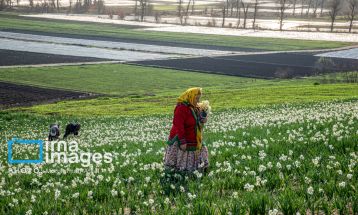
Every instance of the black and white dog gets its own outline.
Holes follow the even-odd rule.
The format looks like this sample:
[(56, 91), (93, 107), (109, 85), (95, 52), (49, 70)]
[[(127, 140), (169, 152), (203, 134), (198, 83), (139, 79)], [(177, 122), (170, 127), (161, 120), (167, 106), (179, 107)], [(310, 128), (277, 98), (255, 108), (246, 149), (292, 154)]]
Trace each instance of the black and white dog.
[(80, 125), (79, 123), (71, 123), (67, 125), (66, 128), (65, 135), (64, 133), (63, 139), (67, 137), (68, 135), (73, 134), (77, 136), (81, 126)]
[(51, 124), (50, 127), (49, 133), (48, 140), (51, 141), (59, 139), (60, 134), (60, 130), (59, 127), (61, 127), (57, 124)]

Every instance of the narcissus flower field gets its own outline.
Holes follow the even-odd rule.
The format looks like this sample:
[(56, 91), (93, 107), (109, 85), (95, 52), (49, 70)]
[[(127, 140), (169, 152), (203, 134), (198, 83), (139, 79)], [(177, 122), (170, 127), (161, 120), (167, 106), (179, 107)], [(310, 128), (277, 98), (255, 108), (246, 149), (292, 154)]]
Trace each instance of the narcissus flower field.
[[(210, 169), (208, 173), (196, 172), (191, 174), (170, 172), (163, 169), (162, 161), (165, 148), (165, 143), (171, 125), (172, 115), (165, 115), (138, 117), (79, 117), (75, 119), (83, 125), (79, 137), (70, 137), (67, 141), (77, 141), (80, 152), (112, 153), (113, 159), (111, 163), (92, 163), (85, 167), (81, 164), (55, 163), (29, 164), (7, 164), (7, 141), (14, 137), (46, 140), (48, 133), (48, 125), (56, 121), (60, 123), (63, 130), (66, 123), (73, 119), (67, 116), (48, 116), (15, 112), (10, 112), (0, 115), (1, 158), (0, 173), (0, 214), (7, 214), (139, 214), (297, 214), (315, 213), (334, 214), (358, 214), (358, 101), (354, 101), (316, 103), (301, 105), (284, 105), (247, 109), (233, 109), (212, 113), (204, 130), (204, 137), (210, 153)], [(19, 155), (27, 154), (31, 147), (15, 147), (13, 153)]]

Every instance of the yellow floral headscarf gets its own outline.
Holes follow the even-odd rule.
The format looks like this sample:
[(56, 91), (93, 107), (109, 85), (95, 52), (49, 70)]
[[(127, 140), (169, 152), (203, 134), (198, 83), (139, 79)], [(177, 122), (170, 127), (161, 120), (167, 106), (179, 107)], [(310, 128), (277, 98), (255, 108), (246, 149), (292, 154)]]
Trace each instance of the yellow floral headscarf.
[(196, 131), (197, 146), (197, 150), (201, 150), (202, 144), (202, 129), (203, 127), (201, 123), (200, 124), (197, 118), (198, 118), (198, 109), (197, 105), (195, 108), (194, 104), (195, 99), (197, 95), (202, 94), (202, 88), (197, 87), (193, 88), (190, 88), (183, 93), (177, 100), (178, 103), (190, 103), (194, 108), (190, 107), (197, 122)]
[(196, 87), (192, 88), (190, 88), (183, 93), (182, 93), (180, 97), (178, 97), (177, 101), (178, 103), (187, 102), (194, 106), (194, 102), (197, 95), (202, 93), (202, 88)]

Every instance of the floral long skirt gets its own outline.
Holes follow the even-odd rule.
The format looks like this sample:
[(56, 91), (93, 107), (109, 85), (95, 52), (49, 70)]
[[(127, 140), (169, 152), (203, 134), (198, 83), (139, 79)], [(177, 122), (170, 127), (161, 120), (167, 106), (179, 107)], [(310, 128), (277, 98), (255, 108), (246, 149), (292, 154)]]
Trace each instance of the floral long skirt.
[(179, 142), (175, 142), (171, 145), (168, 145), (165, 151), (164, 162), (164, 167), (166, 168), (173, 169), (181, 171), (192, 171), (190, 172), (197, 170), (199, 171), (207, 169), (209, 165), (208, 154), (208, 150), (206, 146), (203, 146), (200, 151), (185, 151), (179, 148), (178, 143)]

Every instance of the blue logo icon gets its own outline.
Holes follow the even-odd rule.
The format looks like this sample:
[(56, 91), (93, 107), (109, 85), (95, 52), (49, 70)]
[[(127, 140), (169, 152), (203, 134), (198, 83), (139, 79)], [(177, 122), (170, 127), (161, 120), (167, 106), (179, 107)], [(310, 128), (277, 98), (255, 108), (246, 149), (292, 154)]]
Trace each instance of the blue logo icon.
[[(43, 162), (43, 141), (41, 140), (26, 140), (14, 138), (7, 142), (8, 146), (8, 163), (11, 164), (38, 164)], [(35, 145), (39, 145), (39, 159), (35, 160), (24, 160), (12, 159), (12, 153), (13, 145), (16, 144), (27, 145), (31, 144)]]

